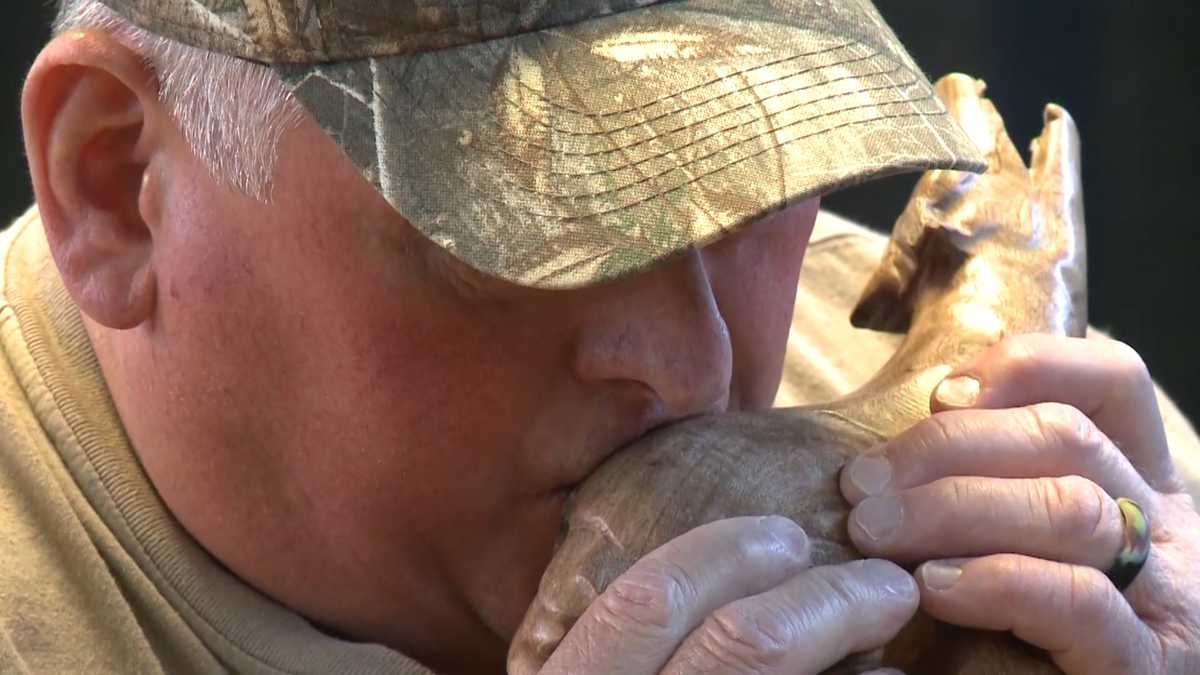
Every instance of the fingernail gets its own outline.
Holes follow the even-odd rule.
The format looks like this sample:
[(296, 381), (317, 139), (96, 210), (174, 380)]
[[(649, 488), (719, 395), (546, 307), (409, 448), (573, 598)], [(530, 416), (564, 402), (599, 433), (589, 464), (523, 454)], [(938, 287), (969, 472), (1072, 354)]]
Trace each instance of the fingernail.
[(944, 406), (954, 408), (968, 408), (973, 406), (978, 398), (981, 388), (980, 382), (975, 378), (968, 376), (959, 376), (943, 380), (935, 391), (935, 399)]
[(962, 568), (945, 562), (933, 561), (923, 565), (920, 570), (920, 574), (923, 584), (928, 588), (935, 591), (945, 591), (954, 586), (962, 574)]
[(866, 496), (877, 496), (883, 493), (892, 478), (892, 470), (890, 462), (885, 455), (880, 454), (876, 455), (861, 455), (852, 459), (847, 469), (849, 481)]
[(894, 497), (871, 497), (861, 502), (853, 511), (853, 519), (866, 536), (873, 541), (879, 541), (890, 537), (900, 525), (903, 517), (902, 505), (899, 499)]
[(770, 516), (762, 518), (761, 525), (782, 544), (783, 548), (798, 557), (802, 557), (808, 546), (808, 537), (802, 528), (792, 520), (779, 516)]

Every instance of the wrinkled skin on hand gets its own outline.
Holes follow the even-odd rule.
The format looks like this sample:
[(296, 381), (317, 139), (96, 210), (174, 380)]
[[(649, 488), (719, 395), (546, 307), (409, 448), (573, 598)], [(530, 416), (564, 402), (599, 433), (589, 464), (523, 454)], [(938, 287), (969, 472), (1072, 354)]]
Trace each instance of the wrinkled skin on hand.
[[(1077, 134), (1070, 116), (1055, 104), (1046, 107), (1044, 133), (1034, 142), (1029, 169), (1013, 147), (991, 102), (981, 98), (983, 84), (963, 75), (950, 75), (937, 82), (936, 91), (989, 160), (989, 172), (981, 176), (945, 171), (930, 171), (921, 179), (897, 224), (885, 255), (851, 318), (857, 326), (908, 332), (896, 355), (863, 388), (832, 404), (694, 419), (659, 431), (612, 457), (580, 487), (566, 509), (566, 532), (509, 652), (510, 673), (536, 673), (591, 602), (617, 577), (642, 556), (700, 524), (734, 516), (776, 514), (794, 519), (810, 535), (814, 565), (836, 564), (860, 557), (847, 538), (848, 506), (839, 492), (838, 473), (849, 457), (866, 452), (930, 414), (930, 392), (946, 374), (1008, 335), (1036, 332), (1081, 336), (1086, 328), (1084, 237)], [(859, 656), (836, 667), (837, 672), (854, 672), (881, 663), (916, 673), (1058, 673), (1044, 655), (1008, 636), (953, 628), (919, 615), (882, 653)]]

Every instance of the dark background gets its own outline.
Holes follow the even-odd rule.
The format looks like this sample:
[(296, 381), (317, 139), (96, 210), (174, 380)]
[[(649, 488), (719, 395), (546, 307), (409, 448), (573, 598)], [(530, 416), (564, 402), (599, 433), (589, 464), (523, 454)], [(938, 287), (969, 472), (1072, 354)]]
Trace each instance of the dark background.
[[(955, 70), (983, 78), (1018, 147), (1025, 148), (1041, 128), (1041, 110), (1047, 100), (1062, 104), (1073, 114), (1083, 136), (1085, 203), (1089, 232), (1090, 312), (1092, 322), (1139, 349), (1160, 382), (1192, 419), (1200, 419), (1200, 361), (1198, 357), (1200, 240), (1195, 213), (1198, 141), (1196, 88), (1200, 63), (1200, 4), (1179, 0), (1139, 3), (1110, 1), (1000, 2), (993, 0), (877, 0), (879, 8), (931, 78)], [(46, 37), (51, 10), (33, 0), (11, 0), (25, 9), (6, 13), (0, 43), (0, 165), (0, 224), (21, 213), (31, 200), (20, 141), (18, 94), (22, 77)], [(828, 207), (885, 230), (903, 206), (915, 178), (899, 176), (826, 199)]]

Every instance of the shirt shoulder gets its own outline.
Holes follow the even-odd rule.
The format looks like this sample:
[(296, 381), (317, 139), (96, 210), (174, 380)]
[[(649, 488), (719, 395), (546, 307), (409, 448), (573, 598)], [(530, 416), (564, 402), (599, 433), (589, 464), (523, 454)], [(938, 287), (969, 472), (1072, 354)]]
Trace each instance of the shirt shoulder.
[(157, 663), (106, 564), (78, 513), (80, 503), (64, 473), (35, 416), (11, 361), (0, 358), (0, 542), (0, 672), (156, 672), (146, 667)]
[(775, 403), (779, 407), (809, 404), (831, 400), (852, 391), (876, 372), (898, 347), (903, 336), (855, 328), (849, 323), (849, 317), (870, 275), (883, 253), (887, 240), (883, 235), (827, 211), (820, 211), (799, 279), (782, 380)]
[(23, 237), (43, 236), (29, 213), (0, 234), (0, 543), (0, 672), (33, 673), (66, 672), (164, 672), (164, 663), (179, 663), (152, 644), (154, 633), (166, 627), (149, 623), (146, 608), (133, 601), (136, 581), (121, 573), (130, 569), (123, 550), (113, 542), (97, 512), (87, 500), (52, 438), (61, 430), (51, 421), (59, 402), (43, 384), (30, 348), (35, 339), (23, 329), (14, 282), (17, 276), (44, 273), (49, 262), (23, 259), (19, 244)]

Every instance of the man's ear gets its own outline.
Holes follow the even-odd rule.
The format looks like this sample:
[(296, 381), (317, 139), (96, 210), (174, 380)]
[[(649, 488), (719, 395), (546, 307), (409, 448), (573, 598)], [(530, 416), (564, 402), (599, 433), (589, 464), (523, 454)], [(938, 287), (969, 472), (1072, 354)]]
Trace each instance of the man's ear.
[(172, 126), (158, 95), (156, 78), (141, 56), (104, 31), (75, 31), (57, 37), (46, 46), (30, 71), (23, 93), (22, 114), (27, 155), (33, 187), (53, 256), (68, 290), (84, 314), (102, 325), (119, 330), (139, 326), (154, 314), (157, 286), (153, 263), (153, 237), (159, 231), (162, 193), (157, 164)]

